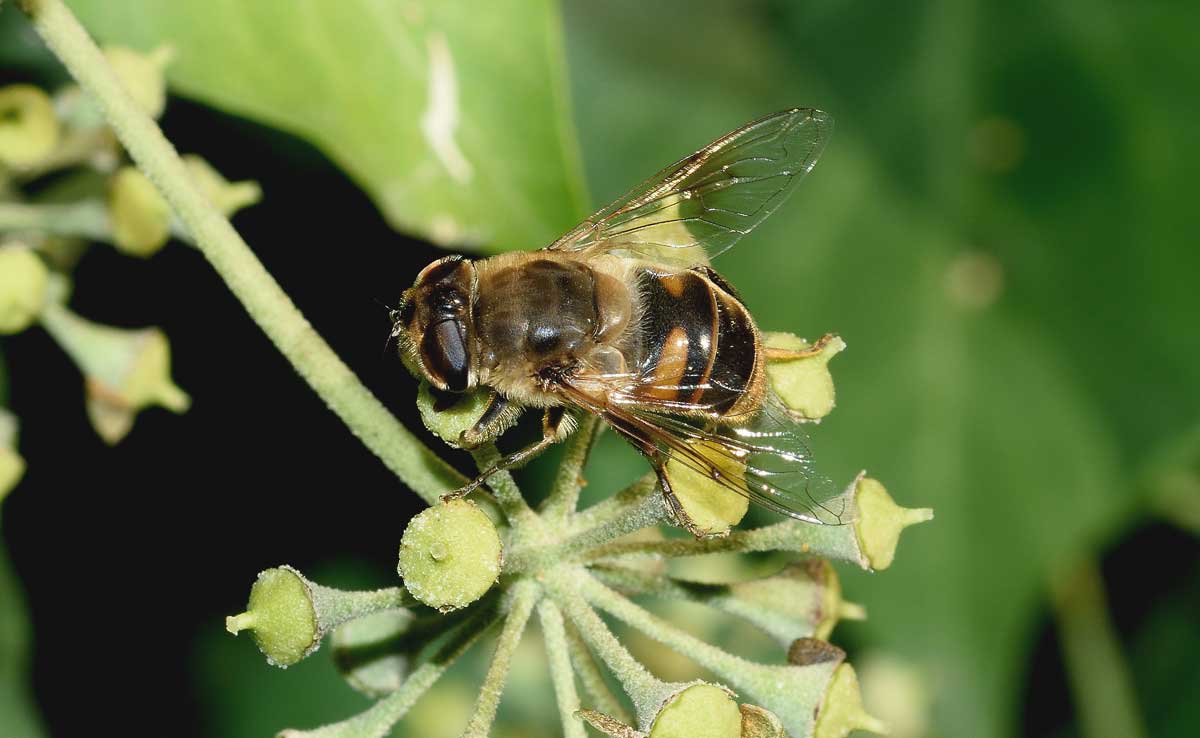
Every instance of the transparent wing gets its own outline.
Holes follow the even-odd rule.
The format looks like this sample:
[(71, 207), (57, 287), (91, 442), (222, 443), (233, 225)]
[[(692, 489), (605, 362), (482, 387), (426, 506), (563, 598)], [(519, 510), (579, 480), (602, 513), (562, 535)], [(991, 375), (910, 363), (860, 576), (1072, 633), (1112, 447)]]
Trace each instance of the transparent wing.
[(607, 392), (605, 402), (596, 402), (595, 384), (585, 389), (567, 382), (571, 402), (604, 418), (616, 431), (636, 442), (644, 453), (672, 460), (773, 511), (811, 523), (838, 525), (853, 522), (856, 513), (847, 493), (814, 469), (808, 437), (778, 399), (769, 394), (760, 409), (731, 423), (700, 414), (692, 405), (692, 415), (683, 415), (675, 400), (654, 401), (626, 390), (617, 379)]
[(748, 124), (724, 136), (655, 175), (607, 207), (599, 211), (550, 246), (548, 250), (582, 250), (592, 248), (688, 266), (702, 264), (726, 250), (771, 214), (813, 167), (832, 131), (832, 118), (816, 109), (798, 108), (779, 112)]

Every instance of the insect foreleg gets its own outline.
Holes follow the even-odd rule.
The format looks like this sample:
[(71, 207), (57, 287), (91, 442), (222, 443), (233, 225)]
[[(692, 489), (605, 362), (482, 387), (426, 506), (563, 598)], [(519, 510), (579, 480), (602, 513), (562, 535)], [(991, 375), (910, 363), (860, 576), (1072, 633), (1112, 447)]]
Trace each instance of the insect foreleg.
[(459, 446), (466, 449), (474, 449), (486, 442), (496, 438), (513, 425), (523, 410), (498, 392), (492, 392), (489, 404), (481, 416), (471, 428), (462, 432), (459, 438)]
[(468, 494), (484, 484), (488, 478), (497, 472), (520, 467), (544, 451), (555, 443), (560, 441), (574, 429), (576, 424), (573, 417), (569, 415), (564, 407), (559, 406), (546, 409), (543, 415), (543, 437), (536, 442), (503, 457), (482, 472), (468, 484), (443, 496), (443, 500), (457, 499)]

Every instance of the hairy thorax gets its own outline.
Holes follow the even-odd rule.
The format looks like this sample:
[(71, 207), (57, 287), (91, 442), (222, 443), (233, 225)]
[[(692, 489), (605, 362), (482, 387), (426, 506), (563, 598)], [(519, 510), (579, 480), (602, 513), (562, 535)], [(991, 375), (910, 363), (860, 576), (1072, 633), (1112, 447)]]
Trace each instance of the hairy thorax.
[(516, 402), (530, 406), (548, 406), (560, 403), (549, 388), (557, 372), (612, 374), (628, 371), (625, 352), (630, 346), (637, 297), (629, 267), (620, 260), (604, 257), (586, 262), (572, 256), (541, 252), (507, 254), (477, 262), (478, 287), (474, 315), (479, 383), (490, 386)]

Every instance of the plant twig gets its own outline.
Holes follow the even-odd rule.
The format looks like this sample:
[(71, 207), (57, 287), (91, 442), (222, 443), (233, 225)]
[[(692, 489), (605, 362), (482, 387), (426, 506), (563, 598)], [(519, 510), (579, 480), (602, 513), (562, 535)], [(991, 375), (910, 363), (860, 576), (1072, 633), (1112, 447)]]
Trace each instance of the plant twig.
[(584, 484), (583, 471), (597, 435), (599, 424), (598, 418), (586, 415), (580, 422), (579, 427), (570, 438), (566, 441), (561, 461), (549, 494), (541, 509), (542, 516), (552, 525), (561, 524), (576, 510), (581, 489)]
[(513, 587), (511, 605), (498, 640), (496, 650), (482, 685), (472, 714), (462, 738), (487, 738), (495, 718), (514, 652), (521, 639), (533, 609), (541, 593), (540, 587), (532, 580), (524, 580)]
[(198, 247), (257, 324), (334, 413), (338, 415), (351, 431), (405, 483), (432, 505), (441, 494), (462, 485), (466, 480), (424, 445), (377, 400), (312, 327), (230, 224), (197, 189), (183, 162), (157, 126), (132, 100), (95, 44), (62, 0), (26, 0), (23, 5), (32, 19), (34, 28), (82, 87), (95, 97), (111, 126), (134, 161), (156, 185), (195, 240)]
[(569, 648), (562, 614), (556, 605), (550, 599), (543, 599), (538, 605), (538, 612), (543, 634), (548, 661), (565, 738), (587, 738), (581, 721), (575, 714), (581, 706), (570, 661)]

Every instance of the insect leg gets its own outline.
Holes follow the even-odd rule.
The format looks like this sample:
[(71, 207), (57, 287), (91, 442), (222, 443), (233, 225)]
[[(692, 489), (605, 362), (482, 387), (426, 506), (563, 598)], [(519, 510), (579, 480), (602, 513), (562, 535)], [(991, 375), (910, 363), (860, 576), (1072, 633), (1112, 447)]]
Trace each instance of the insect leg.
[(497, 437), (514, 424), (521, 413), (521, 409), (498, 392), (493, 392), (487, 407), (476, 423), (469, 429), (462, 432), (459, 438), (459, 446), (466, 449), (476, 448), (486, 441)]
[(814, 356), (821, 353), (825, 349), (829, 342), (837, 338), (836, 334), (826, 334), (807, 348), (799, 351), (786, 349), (767, 347), (763, 347), (764, 354), (766, 359), (772, 361), (799, 359)]
[(483, 485), (490, 476), (500, 471), (520, 467), (555, 443), (560, 441), (574, 429), (575, 423), (564, 407), (559, 406), (546, 409), (543, 416), (543, 437), (536, 442), (503, 457), (494, 464), (481, 472), (478, 476), (465, 486), (443, 495), (443, 500), (447, 500), (461, 498)]

